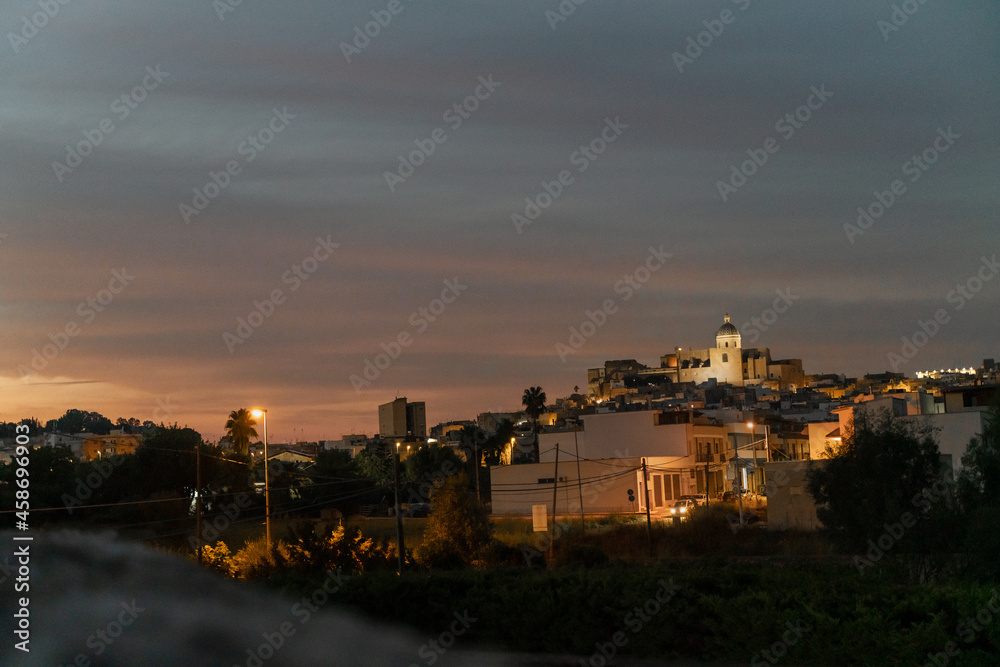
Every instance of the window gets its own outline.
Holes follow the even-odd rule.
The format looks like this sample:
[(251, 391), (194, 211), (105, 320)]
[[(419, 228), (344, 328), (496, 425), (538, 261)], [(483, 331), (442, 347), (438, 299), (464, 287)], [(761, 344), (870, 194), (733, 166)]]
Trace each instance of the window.
[(728, 361), (728, 354), (726, 353), (725, 352), (722, 356), (722, 361), (723, 363), (727, 363)]

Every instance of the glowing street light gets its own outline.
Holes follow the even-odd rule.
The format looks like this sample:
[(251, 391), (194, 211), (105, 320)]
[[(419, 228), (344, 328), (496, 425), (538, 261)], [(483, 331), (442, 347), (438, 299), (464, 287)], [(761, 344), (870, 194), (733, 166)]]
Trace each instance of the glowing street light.
[[(753, 440), (752, 444), (754, 451), (754, 464), (755, 472), (757, 467), (756, 460), (756, 444), (760, 442), (764, 442), (766, 461), (770, 463), (770, 455), (768, 437), (768, 428), (767, 424), (764, 424), (764, 438), (761, 440)], [(753, 421), (748, 421), (747, 425), (751, 432), (751, 438), (755, 438), (755, 425)]]
[(393, 456), (394, 505), (394, 511), (396, 520), (397, 534), (398, 568), (398, 572), (401, 576), (404, 566), (404, 550), (405, 552), (401, 510), (401, 506), (399, 498), (399, 467), (400, 447), (401, 443), (397, 441), (395, 454)]
[(270, 514), (269, 493), (268, 465), (267, 448), (267, 409), (253, 409), (250, 414), (257, 419), (263, 417), (264, 431), (264, 437), (263, 441), (264, 447), (265, 488), (266, 520), (266, 542), (269, 549), (271, 542)]

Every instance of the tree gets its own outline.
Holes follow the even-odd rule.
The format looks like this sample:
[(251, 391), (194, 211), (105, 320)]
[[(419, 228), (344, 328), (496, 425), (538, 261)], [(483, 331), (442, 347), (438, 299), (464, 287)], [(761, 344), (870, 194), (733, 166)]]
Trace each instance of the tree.
[(18, 425), (27, 425), (29, 428), (29, 434), (33, 436), (40, 434), (42, 430), (42, 426), (38, 420), (32, 417), (23, 419), (18, 422), (0, 422), (0, 438), (6, 439), (9, 438), (15, 438), (20, 432), (16, 430)]
[(409, 455), (403, 463), (401, 474), (406, 482), (415, 482), (419, 484), (458, 472), (464, 468), (465, 464), (459, 456), (449, 447), (433, 443), (424, 447), (420, 447)]
[[(146, 497), (152, 492), (169, 492), (175, 495), (188, 497), (193, 495), (196, 479), (196, 448), (203, 443), (201, 436), (196, 430), (174, 426), (161, 428), (153, 435), (145, 439), (143, 443), (136, 451), (135, 457), (141, 477), (133, 482), (133, 489), (139, 495)], [(209, 478), (203, 469), (203, 488)], [(207, 467), (209, 458), (201, 462)]]
[(1000, 397), (997, 397), (986, 417), (982, 434), (971, 439), (962, 460), (962, 468), (957, 481), (957, 492), (962, 512), (966, 551), (972, 565), (979, 568), (981, 574), (995, 577), (997, 573), (996, 554), (1000, 548), (1000, 535), (995, 528), (997, 513), (1000, 509), (1000, 439)]
[(982, 435), (972, 437), (962, 458), (962, 470), (957, 481), (958, 493), (963, 510), (970, 513), (980, 507), (1000, 504), (1000, 396), (994, 402), (985, 419), (985, 424)]
[(314, 508), (333, 507), (341, 510), (344, 516), (355, 513), (361, 505), (375, 503), (382, 494), (373, 482), (359, 478), (358, 467), (348, 451), (332, 450), (320, 450), (314, 464), (302, 471), (311, 484), (297, 488), (303, 506)]
[(225, 426), (226, 431), (232, 442), (235, 451), (239, 454), (247, 454), (249, 451), (250, 438), (257, 438), (258, 434), (254, 428), (256, 422), (251, 413), (243, 407), (239, 409), (231, 412)]
[(536, 435), (532, 453), (534, 462), (538, 462), (540, 458), (537, 435), (539, 431), (538, 418), (545, 409), (546, 395), (540, 386), (526, 388), (522, 398), (522, 403), (525, 407), (527, 414), (531, 418), (534, 431)]
[(433, 510), (425, 530), (423, 541), (417, 552), (418, 560), (431, 567), (453, 568), (478, 565), (486, 558), (492, 537), (492, 525), (485, 510), (469, 487), (469, 481), (464, 472), (444, 478), (431, 493)]
[(869, 540), (876, 540), (887, 530), (886, 525), (913, 525), (924, 516), (921, 511), (934, 509), (920, 501), (936, 482), (941, 485), (940, 453), (931, 428), (899, 419), (885, 409), (875, 413), (862, 409), (857, 411), (840, 445), (827, 448), (828, 462), (811, 462), (808, 473), (808, 487), (816, 503), (818, 519), (842, 541), (845, 548), (859, 552), (867, 548)]
[(355, 458), (354, 463), (361, 477), (370, 480), (383, 489), (391, 488), (393, 483), (392, 463), (388, 456), (367, 449), (358, 453)]
[(511, 441), (514, 436), (514, 425), (510, 420), (504, 419), (498, 424), (494, 433), (487, 438), (485, 444), (481, 446), (481, 450), (485, 450), (485, 461), (488, 466), (493, 466), (500, 465), (504, 453), (510, 445)]
[(477, 451), (480, 458), (482, 458), (484, 445), (487, 439), (484, 431), (477, 424), (468, 424), (463, 426), (460, 432), (460, 447), (467, 452), (467, 456), (469, 460), (474, 460)]
[(119, 417), (116, 422), (116, 427), (123, 430), (124, 433), (131, 434), (137, 434), (141, 428), (141, 421), (135, 418), (127, 418)]
[(85, 432), (102, 435), (108, 435), (113, 426), (111, 420), (96, 412), (89, 412), (76, 409), (70, 409), (61, 417), (55, 421), (54, 429), (60, 432), (72, 434)]
[(538, 418), (545, 409), (546, 395), (540, 386), (530, 387), (524, 391), (522, 398), (522, 403), (525, 407), (526, 412), (533, 422), (536, 433), (538, 430)]
[[(70, 447), (65, 444), (52, 447), (48, 446), (29, 448), (27, 468), (30, 480), (30, 504), (32, 509), (64, 507), (63, 494), (68, 492), (72, 494), (74, 489), (80, 482), (80, 470), (83, 465), (76, 460)], [(23, 496), (16, 498), (18, 492), (16, 469), (21, 467), (15, 459), (6, 464), (0, 463), (0, 500), (4, 508), (15, 509), (15, 499), (23, 500)], [(30, 521), (33, 526), (68, 517), (70, 512), (31, 512)]]

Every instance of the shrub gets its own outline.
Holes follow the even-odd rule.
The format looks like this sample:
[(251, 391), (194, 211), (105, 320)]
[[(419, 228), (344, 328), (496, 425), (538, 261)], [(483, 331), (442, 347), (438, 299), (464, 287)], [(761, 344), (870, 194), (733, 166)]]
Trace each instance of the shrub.
[(556, 565), (577, 565), (585, 567), (592, 567), (609, 563), (609, 559), (606, 553), (598, 547), (583, 545), (572, 546), (564, 552), (560, 552), (560, 554), (565, 553), (564, 557), (556, 559)]
[(215, 546), (204, 546), (203, 561), (209, 568), (235, 578), (251, 580), (261, 580), (292, 571), (304, 574), (316, 574), (339, 570), (353, 574), (375, 569), (395, 569), (398, 560), (395, 546), (362, 537), (357, 527), (347, 531), (341, 526), (324, 535), (317, 535), (309, 523), (290, 530), (290, 540), (273, 542), (269, 549), (265, 539), (252, 540), (233, 555), (222, 541)]
[(468, 479), (463, 472), (442, 480), (431, 493), (433, 511), (425, 530), (423, 543), (417, 550), (417, 559), (429, 567), (449, 568), (484, 565), (488, 555), (487, 550), (491, 543), (493, 528), (488, 516), (469, 486)]

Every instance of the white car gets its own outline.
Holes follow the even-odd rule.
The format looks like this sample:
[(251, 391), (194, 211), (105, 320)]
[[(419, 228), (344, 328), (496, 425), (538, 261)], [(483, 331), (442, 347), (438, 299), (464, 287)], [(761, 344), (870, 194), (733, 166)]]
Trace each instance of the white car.
[(677, 501), (670, 509), (670, 516), (675, 523), (678, 523), (688, 518), (691, 514), (696, 506), (695, 500), (690, 499), (683, 499)]
[(696, 506), (705, 506), (707, 503), (707, 499), (705, 494), (693, 494), (691, 495), (681, 496), (680, 500), (686, 500), (690, 499), (694, 502)]

